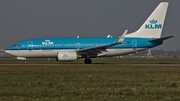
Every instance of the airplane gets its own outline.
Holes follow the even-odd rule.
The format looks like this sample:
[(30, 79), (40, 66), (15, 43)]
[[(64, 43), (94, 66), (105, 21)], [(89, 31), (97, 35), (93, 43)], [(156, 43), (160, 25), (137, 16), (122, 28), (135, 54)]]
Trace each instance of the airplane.
[(93, 38), (79, 38), (81, 37), (75, 38), (41, 38), (24, 40), (16, 43), (12, 46), (6, 49), (5, 51), (6, 53), (14, 56), (18, 58), (16, 59), (24, 60), (24, 63), (28, 63), (27, 58), (56, 58), (57, 61), (61, 61), (63, 62), (70, 61), (74, 61), (81, 58), (85, 58), (84, 61), (85, 64), (91, 64), (92, 62), (91, 58), (104, 57), (109, 57), (123, 55), (134, 53), (155, 47), (161, 45), (164, 41), (165, 40), (175, 36), (173, 36), (161, 37), (162, 30), (164, 25), (164, 22), (169, 2), (161, 2), (147, 19), (138, 30), (132, 33), (127, 34), (128, 30), (125, 30), (123, 34), (121, 36), (117, 37), (109, 38), (105, 37)]

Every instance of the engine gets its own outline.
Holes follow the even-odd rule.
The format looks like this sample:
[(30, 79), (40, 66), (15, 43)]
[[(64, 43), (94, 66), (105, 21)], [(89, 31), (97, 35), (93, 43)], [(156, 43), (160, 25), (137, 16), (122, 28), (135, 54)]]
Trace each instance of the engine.
[(57, 61), (73, 61), (77, 60), (78, 57), (76, 51), (59, 51), (57, 55)]

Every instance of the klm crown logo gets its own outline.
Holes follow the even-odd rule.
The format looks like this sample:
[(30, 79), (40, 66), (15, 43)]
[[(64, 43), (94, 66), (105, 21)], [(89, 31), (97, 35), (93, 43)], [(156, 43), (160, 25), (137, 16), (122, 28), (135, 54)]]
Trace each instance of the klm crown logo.
[(149, 21), (151, 23), (149, 24), (145, 24), (145, 28), (148, 29), (162, 29), (162, 24), (158, 24), (158, 22), (157, 24), (158, 20), (153, 19)]
[(151, 20), (150, 21), (151, 24), (156, 24), (157, 22), (157, 20), (153, 20), (155, 19)]
[(42, 42), (42, 45), (54, 45), (52, 44), (54, 43), (49, 40), (45, 40), (45, 42)]
[(61, 57), (67, 58), (68, 56), (69, 55), (65, 54)]

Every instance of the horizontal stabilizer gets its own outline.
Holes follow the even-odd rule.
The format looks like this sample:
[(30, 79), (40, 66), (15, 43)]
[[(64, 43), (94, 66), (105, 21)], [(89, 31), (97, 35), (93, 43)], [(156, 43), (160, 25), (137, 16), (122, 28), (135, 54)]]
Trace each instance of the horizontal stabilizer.
[(149, 42), (154, 42), (159, 41), (163, 41), (172, 37), (175, 37), (173, 36), (166, 36), (168, 37), (156, 38), (158, 39), (149, 40)]

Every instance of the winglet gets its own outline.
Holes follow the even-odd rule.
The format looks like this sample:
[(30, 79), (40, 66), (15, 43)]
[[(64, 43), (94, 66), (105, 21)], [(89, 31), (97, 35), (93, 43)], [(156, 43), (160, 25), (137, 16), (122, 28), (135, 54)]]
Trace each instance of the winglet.
[(121, 44), (123, 42), (128, 31), (129, 30), (125, 30), (121, 37), (119, 39), (116, 43), (117, 44)]

